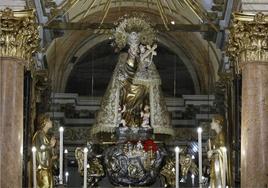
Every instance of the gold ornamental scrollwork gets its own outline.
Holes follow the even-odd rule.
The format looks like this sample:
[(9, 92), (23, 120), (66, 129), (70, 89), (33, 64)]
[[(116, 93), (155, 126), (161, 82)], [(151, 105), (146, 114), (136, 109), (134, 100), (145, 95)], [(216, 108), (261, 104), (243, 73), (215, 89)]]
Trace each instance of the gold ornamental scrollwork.
[(227, 54), (235, 65), (236, 73), (240, 74), (242, 68), (244, 63), (249, 62), (268, 62), (268, 39), (268, 15), (264, 15), (263, 13), (251, 14), (233, 13), (232, 24), (230, 29), (230, 33), (228, 42), (227, 47)]
[(0, 57), (13, 57), (25, 60), (25, 65), (27, 69), (31, 69), (31, 62), (33, 61), (32, 57), (34, 53), (38, 50), (39, 44), (40, 39), (39, 38), (38, 28), (37, 24), (34, 10), (17, 11), (13, 11), (9, 8), (7, 8), (0, 12)]

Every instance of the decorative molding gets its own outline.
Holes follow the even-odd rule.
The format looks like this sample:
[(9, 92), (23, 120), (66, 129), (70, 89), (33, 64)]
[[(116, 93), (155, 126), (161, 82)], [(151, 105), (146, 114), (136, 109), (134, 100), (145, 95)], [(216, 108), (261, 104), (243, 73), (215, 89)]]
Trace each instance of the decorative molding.
[(88, 141), (90, 138), (90, 128), (84, 127), (76, 128), (78, 127), (66, 127), (65, 129), (64, 139), (68, 141), (66, 142), (72, 142), (80, 140), (78, 141), (82, 142), (80, 141), (84, 142)]
[(267, 42), (268, 34), (268, 15), (264, 15), (263, 13), (251, 14), (234, 13), (232, 20), (232, 25), (230, 29), (230, 36), (228, 42), (227, 49), (227, 53), (231, 60), (234, 64), (236, 70), (236, 74), (240, 74), (242, 68), (245, 63), (250, 62), (268, 62), (268, 40)]
[(9, 8), (7, 8), (0, 12), (0, 57), (15, 57), (26, 61), (25, 65), (27, 69), (31, 69), (33, 62), (32, 56), (37, 50), (39, 46), (39, 35), (37, 26), (36, 21), (35, 12), (34, 10), (14, 11)]

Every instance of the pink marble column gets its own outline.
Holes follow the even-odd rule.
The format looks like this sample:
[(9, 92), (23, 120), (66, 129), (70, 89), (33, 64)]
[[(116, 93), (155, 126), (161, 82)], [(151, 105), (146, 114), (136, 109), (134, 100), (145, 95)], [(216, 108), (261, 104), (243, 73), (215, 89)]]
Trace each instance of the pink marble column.
[(8, 58), (0, 57), (0, 96), (1, 112), (0, 121), (1, 119), (0, 128), (0, 188), (18, 188), (22, 187), (22, 173), (23, 131), (23, 92), (24, 70), (24, 66), (22, 60), (15, 58)]
[(267, 188), (268, 186), (268, 62), (249, 62), (243, 63), (242, 76), (242, 110), (241, 145), (241, 188)]
[(34, 70), (33, 65), (34, 61), (32, 58), (37, 49), (39, 44), (39, 33), (37, 28), (35, 12), (34, 10), (28, 10), (14, 11), (9, 8), (0, 11), (0, 31), (1, 35), (0, 52), (0, 188), (22, 188), (22, 170), (23, 148), (23, 104), (24, 70), (25, 68), (32, 71)]
[(237, 73), (242, 74), (242, 109), (241, 132), (241, 188), (268, 188), (268, 47), (267, 49), (268, 41), (268, 16), (260, 12), (256, 14), (234, 13), (232, 19), (232, 23), (229, 36), (227, 52), (234, 66)]

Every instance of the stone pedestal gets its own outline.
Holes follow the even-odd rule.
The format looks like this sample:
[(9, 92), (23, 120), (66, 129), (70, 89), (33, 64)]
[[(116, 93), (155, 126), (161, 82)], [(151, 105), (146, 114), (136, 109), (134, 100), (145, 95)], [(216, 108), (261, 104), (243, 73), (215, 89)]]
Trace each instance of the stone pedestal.
[(0, 58), (0, 75), (1, 81), (0, 85), (1, 105), (1, 113), (0, 136), (1, 140), (0, 145), (1, 149), (0, 164), (0, 187), (10, 188), (17, 187), (22, 187), (22, 162), (23, 140), (23, 84), (24, 68), (23, 64), (20, 60), (13, 58)]
[(242, 116), (241, 139), (241, 187), (268, 187), (268, 162), (267, 158), (268, 154), (268, 63), (260, 62), (252, 62), (250, 63), (245, 63), (242, 72)]

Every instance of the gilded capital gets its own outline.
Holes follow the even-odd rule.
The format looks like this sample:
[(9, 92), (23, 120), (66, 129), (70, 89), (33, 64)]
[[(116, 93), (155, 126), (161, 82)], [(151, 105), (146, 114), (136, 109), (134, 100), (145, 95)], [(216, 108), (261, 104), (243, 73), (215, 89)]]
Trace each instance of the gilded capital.
[(233, 13), (232, 24), (230, 29), (230, 33), (228, 42), (227, 47), (227, 54), (235, 65), (236, 73), (239, 74), (244, 63), (249, 62), (268, 62), (268, 21), (268, 15), (264, 15), (263, 13), (251, 14)]
[(24, 65), (28, 68), (30, 68), (33, 54), (36, 52), (39, 46), (39, 38), (38, 27), (36, 23), (36, 19), (35, 14), (33, 10), (17, 11), (13, 11), (8, 8), (0, 12), (0, 57), (13, 57), (25, 60), (26, 64)]

